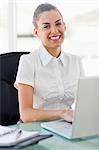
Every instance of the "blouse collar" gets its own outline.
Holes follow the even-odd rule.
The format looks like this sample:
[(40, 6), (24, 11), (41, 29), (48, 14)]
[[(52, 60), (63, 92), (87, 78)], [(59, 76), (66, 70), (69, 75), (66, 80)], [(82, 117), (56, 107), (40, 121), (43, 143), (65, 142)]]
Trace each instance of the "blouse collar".
[[(43, 45), (41, 46), (40, 47), (38, 51), (40, 58), (44, 66), (45, 66), (54, 58), (56, 57), (54, 57), (47, 51)], [(65, 65), (65, 62), (64, 53), (62, 50), (61, 53), (59, 57), (55, 59), (60, 59), (63, 65)]]

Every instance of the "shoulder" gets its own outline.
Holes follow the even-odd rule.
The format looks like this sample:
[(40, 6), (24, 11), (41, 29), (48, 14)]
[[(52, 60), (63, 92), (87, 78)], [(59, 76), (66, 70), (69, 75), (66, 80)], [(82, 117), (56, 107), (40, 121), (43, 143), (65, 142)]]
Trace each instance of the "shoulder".
[(64, 55), (65, 59), (72, 62), (72, 61), (75, 62), (82, 60), (81, 59), (81, 57), (80, 56), (69, 53), (64, 52)]
[(80, 57), (80, 56), (69, 53), (64, 52), (64, 56), (68, 58), (75, 59), (79, 59)]
[(33, 63), (35, 58), (37, 54), (37, 50), (33, 51), (35, 52), (31, 52), (28, 54), (23, 54), (20, 58), (20, 62)]

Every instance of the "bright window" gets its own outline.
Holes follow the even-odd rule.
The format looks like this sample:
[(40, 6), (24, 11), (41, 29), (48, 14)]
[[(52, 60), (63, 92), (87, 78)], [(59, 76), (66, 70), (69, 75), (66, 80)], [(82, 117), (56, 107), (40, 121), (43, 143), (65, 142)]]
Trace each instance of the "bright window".
[(4, 1), (0, 1), (0, 53), (2, 53), (6, 51), (8, 51), (8, 0), (2, 0)]

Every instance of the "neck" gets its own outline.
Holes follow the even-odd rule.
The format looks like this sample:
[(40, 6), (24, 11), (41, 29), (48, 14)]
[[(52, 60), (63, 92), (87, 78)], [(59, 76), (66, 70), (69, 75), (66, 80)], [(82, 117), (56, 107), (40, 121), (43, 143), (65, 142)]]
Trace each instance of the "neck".
[(61, 52), (61, 48), (60, 47), (55, 49), (50, 48), (46, 48), (47, 51), (54, 57), (58, 58), (59, 57)]

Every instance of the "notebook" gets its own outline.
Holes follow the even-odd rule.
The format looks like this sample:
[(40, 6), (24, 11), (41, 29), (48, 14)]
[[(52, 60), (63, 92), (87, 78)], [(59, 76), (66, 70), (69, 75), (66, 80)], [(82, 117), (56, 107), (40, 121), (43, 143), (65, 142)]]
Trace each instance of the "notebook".
[(52, 134), (47, 134), (39, 133), (38, 131), (28, 132), (30, 131), (25, 131), (20, 129), (14, 128), (3, 126), (0, 125), (0, 148), (16, 148), (18, 149), (23, 148), (29, 145), (36, 144), (41, 140), (48, 138), (52, 136)]
[(82, 138), (89, 136), (99, 135), (99, 76), (95, 76), (97, 77), (88, 77), (80, 78), (78, 82), (77, 93), (76, 92), (75, 103), (75, 108), (73, 116), (73, 120), (72, 124), (68, 123), (64, 120), (59, 120), (47, 122), (42, 123), (41, 125), (42, 127), (51, 131), (55, 133), (65, 137), (69, 139)]

